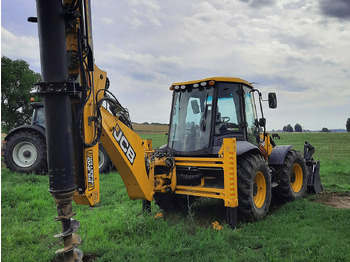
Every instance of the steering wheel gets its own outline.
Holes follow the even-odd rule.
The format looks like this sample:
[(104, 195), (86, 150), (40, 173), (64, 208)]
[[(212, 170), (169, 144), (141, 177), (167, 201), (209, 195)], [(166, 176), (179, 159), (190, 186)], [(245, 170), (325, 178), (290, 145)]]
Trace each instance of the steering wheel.
[(230, 121), (230, 117), (222, 117), (222, 122), (224, 123), (228, 123)]

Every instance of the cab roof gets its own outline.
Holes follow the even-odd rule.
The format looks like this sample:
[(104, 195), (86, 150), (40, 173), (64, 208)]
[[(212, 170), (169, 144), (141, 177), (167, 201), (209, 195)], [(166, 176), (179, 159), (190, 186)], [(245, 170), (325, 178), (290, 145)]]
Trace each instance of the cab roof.
[(181, 85), (187, 85), (197, 83), (210, 81), (212, 80), (220, 82), (228, 82), (243, 83), (253, 88), (252, 84), (240, 78), (230, 77), (210, 77), (212, 78), (208, 78), (196, 80), (184, 82), (177, 82), (172, 84), (172, 86)]

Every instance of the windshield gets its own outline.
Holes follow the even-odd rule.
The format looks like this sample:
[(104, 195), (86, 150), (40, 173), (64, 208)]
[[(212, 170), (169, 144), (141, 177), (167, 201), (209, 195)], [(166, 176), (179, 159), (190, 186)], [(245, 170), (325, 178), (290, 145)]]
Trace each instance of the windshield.
[(30, 124), (35, 125), (39, 125), (45, 128), (45, 115), (44, 108), (40, 107), (42, 108), (38, 108), (34, 109), (32, 119), (32, 123)]
[(174, 92), (174, 99), (171, 118), (171, 124), (169, 134), (169, 140), (168, 147), (177, 151), (198, 151), (209, 147), (211, 126), (210, 126), (212, 115), (212, 105), (214, 90), (214, 88), (201, 90), (197, 89), (187, 90)]

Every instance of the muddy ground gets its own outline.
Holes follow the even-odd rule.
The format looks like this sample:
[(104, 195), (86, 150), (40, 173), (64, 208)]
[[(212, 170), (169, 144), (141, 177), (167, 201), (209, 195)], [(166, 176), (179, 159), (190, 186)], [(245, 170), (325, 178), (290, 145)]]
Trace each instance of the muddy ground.
[(334, 193), (324, 193), (317, 195), (317, 196), (315, 200), (316, 202), (331, 206), (337, 208), (350, 209), (350, 194)]

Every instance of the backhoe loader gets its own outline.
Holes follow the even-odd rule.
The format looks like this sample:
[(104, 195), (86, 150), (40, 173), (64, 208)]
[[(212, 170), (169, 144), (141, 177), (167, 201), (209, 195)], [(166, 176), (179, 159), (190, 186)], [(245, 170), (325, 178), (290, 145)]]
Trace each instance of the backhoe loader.
[[(79, 222), (73, 219), (72, 202), (94, 206), (99, 202), (98, 141), (102, 143), (123, 180), (130, 199), (142, 199), (144, 210), (150, 210), (150, 201), (154, 200), (162, 209), (170, 208), (185, 196), (221, 199), (226, 209), (226, 221), (233, 229), (237, 222), (237, 212), (244, 220), (260, 220), (268, 214), (272, 194), (286, 202), (303, 196), (308, 186), (316, 192), (322, 190), (319, 175), (319, 163), (312, 159), (313, 147), (306, 143), (304, 157), (289, 146), (276, 146), (265, 129), (266, 121), (262, 113), (262, 94), (248, 82), (239, 78), (223, 77), (213, 77), (194, 81), (174, 83), (170, 88), (173, 97), (167, 146), (153, 149), (151, 140), (142, 140), (133, 130), (128, 112), (108, 89), (109, 83), (106, 73), (94, 64), (90, 0), (73, 0), (55, 1), (37, 0), (37, 17), (30, 17), (29, 21), (38, 23), (42, 74), (43, 81), (37, 84), (37, 92), (44, 97), (50, 192), (55, 199), (58, 215), (55, 219), (62, 222), (62, 233), (55, 236), (63, 239), (64, 247), (56, 252), (61, 253), (66, 261), (81, 261), (83, 254), (76, 248), (82, 240), (75, 232), (79, 226)], [(270, 108), (276, 108), (277, 101), (275, 93), (270, 93), (268, 100)], [(254, 97), (257, 93), (262, 116), (258, 120)]]

